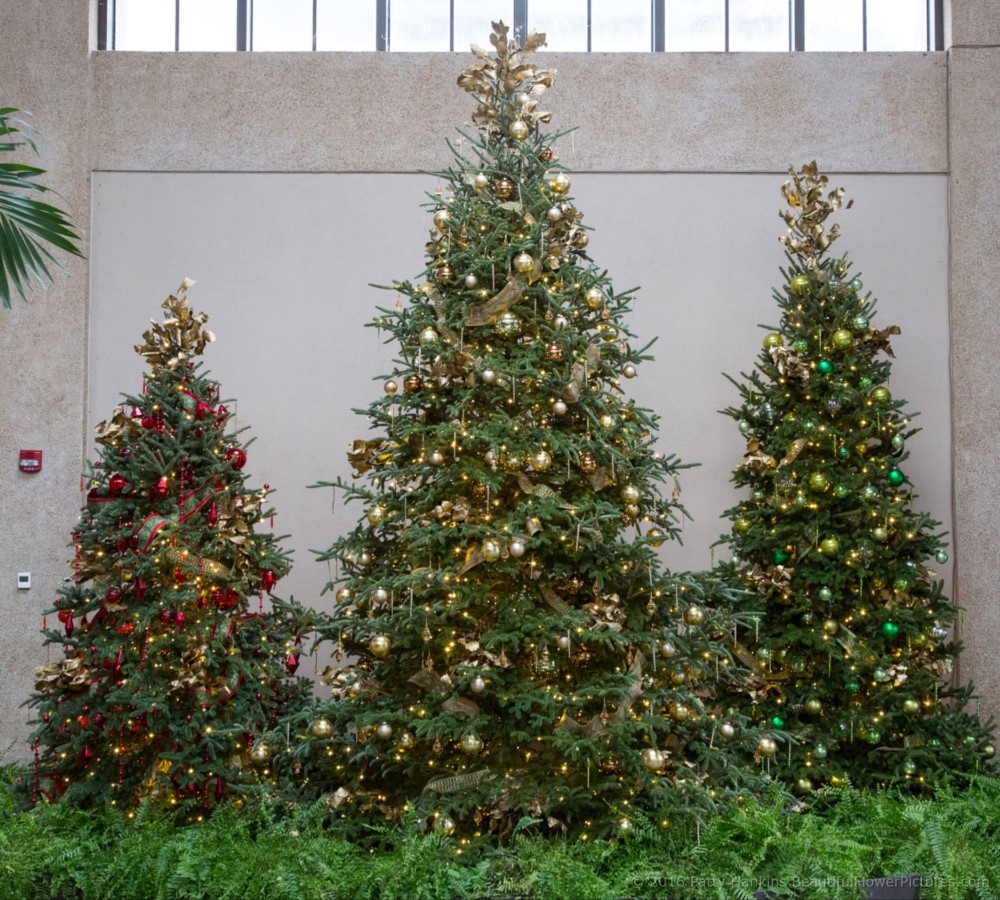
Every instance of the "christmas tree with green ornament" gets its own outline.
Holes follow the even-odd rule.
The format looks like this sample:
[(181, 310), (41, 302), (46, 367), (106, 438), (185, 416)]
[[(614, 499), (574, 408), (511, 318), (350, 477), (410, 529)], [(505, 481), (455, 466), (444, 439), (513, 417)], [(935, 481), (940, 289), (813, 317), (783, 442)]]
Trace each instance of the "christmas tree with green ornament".
[(358, 481), (335, 483), (335, 490), (364, 506), (357, 525), (321, 556), (331, 564), (335, 607), (315, 625), (337, 662), (323, 674), (334, 696), (291, 724), (291, 752), (277, 752), (272, 763), (325, 797), (345, 824), (396, 821), (408, 811), (447, 833), (509, 835), (526, 816), (554, 831), (596, 836), (634, 827), (637, 815), (656, 824), (706, 815), (721, 802), (765, 780), (749, 762), (765, 734), (714, 708), (712, 695), (733, 670), (727, 642), (732, 626), (714, 604), (733, 593), (714, 579), (665, 573), (654, 549), (679, 534), (678, 461), (654, 450), (658, 417), (625, 397), (622, 381), (635, 377), (647, 349), (634, 346), (625, 320), (629, 301), (587, 257), (588, 234), (544, 125), (551, 117), (538, 106), (553, 77), (530, 60), (545, 38), (534, 33), (519, 47), (500, 23), (490, 36), (496, 54), (473, 47), (475, 62), (457, 81), (477, 101), (472, 130), (459, 144), (452, 167), (438, 175), (448, 190), (430, 198), (433, 223), (422, 281), (394, 283), (400, 299), (373, 322), (396, 348), (394, 367), (382, 377), (384, 392), (363, 411), (375, 436), (355, 442), (350, 458)]
[(814, 162), (794, 170), (784, 186), (787, 260), (783, 286), (775, 292), (782, 319), (766, 336), (755, 370), (737, 383), (742, 403), (726, 410), (748, 442), (744, 458), (733, 474), (734, 484), (747, 490), (746, 498), (726, 513), (733, 530), (722, 539), (731, 546), (733, 574), (764, 603), (764, 614), (742, 638), (736, 654), (751, 668), (751, 678), (732, 702), (747, 715), (782, 731), (788, 736), (787, 780), (801, 793), (849, 779), (856, 786), (933, 784), (949, 772), (973, 772), (996, 754), (989, 731), (969, 709), (972, 686), (954, 686), (948, 679), (959, 646), (951, 636), (957, 608), (944, 596), (933, 566), (949, 560), (938, 522), (914, 508), (915, 492), (906, 474), (907, 441), (915, 432), (904, 401), (889, 392), (891, 338), (900, 328), (874, 326), (876, 300), (851, 273), (848, 258), (829, 255), (839, 226), (826, 227), (829, 216), (845, 205), (843, 189), (831, 190)]
[(141, 396), (128, 396), (110, 419), (95, 428), (100, 457), (88, 469), (85, 504), (73, 537), (72, 575), (47, 614), (59, 623), (46, 630), (46, 643), (60, 651), (59, 658), (36, 671), (36, 691), (28, 701), (37, 714), (30, 790), (33, 803), (59, 800), (89, 807), (111, 805), (128, 811), (147, 799), (187, 819), (198, 819), (266, 779), (267, 744), (255, 744), (258, 735), (308, 702), (308, 684), (295, 676), (301, 643), (292, 603), (277, 611), (265, 607), (265, 598), (289, 569), (289, 557), (266, 523), (274, 513), (266, 507), (269, 488), (251, 489), (245, 479), (246, 449), (216, 384), (203, 372), (200, 357), (213, 336), (204, 326), (208, 318), (189, 309), (185, 284), (166, 300), (164, 322), (154, 322), (136, 349), (149, 366)]

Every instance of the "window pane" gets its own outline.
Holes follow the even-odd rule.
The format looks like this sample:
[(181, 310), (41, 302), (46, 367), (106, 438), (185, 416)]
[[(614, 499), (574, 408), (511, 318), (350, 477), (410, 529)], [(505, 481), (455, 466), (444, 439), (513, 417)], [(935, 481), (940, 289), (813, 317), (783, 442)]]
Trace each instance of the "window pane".
[(909, 51), (927, 51), (927, 0), (867, 0), (867, 50), (874, 51), (902, 50)]
[(307, 51), (312, 49), (312, 0), (253, 0), (252, 9), (252, 51)]
[(375, 2), (360, 3), (355, 0), (317, 0), (317, 50), (335, 50), (374, 51), (376, 47), (376, 30), (377, 24)]
[(603, 52), (649, 52), (652, 46), (651, 27), (651, 5), (649, 0), (592, 0), (591, 8), (592, 16), (591, 50)]
[(587, 52), (587, 4), (578, 0), (547, 0), (528, 7), (528, 25), (529, 31), (545, 33), (547, 38), (546, 51), (561, 52)]
[(153, 51), (173, 51), (175, 47), (175, 0), (115, 0), (114, 47), (118, 50)]
[(236, 4), (231, 0), (181, 0), (179, 15), (179, 49), (183, 51), (236, 51)]
[(397, 3), (390, 6), (390, 50), (395, 51), (448, 51), (450, 36), (450, 5), (448, 0), (424, 0), (417, 2), (410, 1), (406, 3)]
[(760, 51), (785, 52), (789, 51), (789, 0), (730, 0), (730, 37), (729, 48), (733, 51)]
[(459, 53), (466, 54), (471, 44), (476, 44), (491, 51), (492, 46), (489, 42), (492, 21), (501, 20), (509, 28), (513, 27), (513, 1), (499, 2), (492, 0), (454, 0), (454, 50)]
[(862, 4), (863, 0), (805, 0), (805, 51), (859, 51), (863, 49), (863, 39), (862, 26), (863, 21)]
[(723, 51), (725, 47), (725, 11), (724, 0), (670, 0), (665, 6), (665, 50), (670, 51)]

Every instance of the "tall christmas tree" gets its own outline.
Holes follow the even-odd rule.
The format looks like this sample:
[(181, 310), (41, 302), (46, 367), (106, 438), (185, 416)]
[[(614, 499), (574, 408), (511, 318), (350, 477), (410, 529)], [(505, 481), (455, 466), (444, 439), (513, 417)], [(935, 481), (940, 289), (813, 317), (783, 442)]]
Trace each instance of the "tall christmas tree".
[(732, 520), (731, 544), (735, 569), (765, 605), (764, 615), (746, 637), (740, 656), (755, 670), (746, 690), (735, 699), (742, 711), (790, 735), (787, 774), (800, 792), (848, 778), (856, 785), (930, 784), (949, 771), (971, 771), (996, 754), (988, 731), (967, 708), (972, 686), (955, 687), (947, 679), (959, 647), (951, 636), (956, 612), (931, 566), (948, 562), (939, 523), (914, 508), (915, 493), (906, 473), (907, 441), (915, 432), (903, 400), (889, 393), (891, 339), (900, 329), (874, 327), (875, 300), (851, 274), (848, 259), (828, 254), (839, 226), (826, 227), (828, 217), (843, 206), (844, 190), (827, 191), (828, 179), (810, 162), (784, 184), (786, 235), (782, 237), (790, 264), (775, 295), (782, 315), (778, 326), (768, 331), (755, 370), (737, 383), (743, 402), (727, 410), (747, 439), (747, 451), (732, 480), (749, 491), (744, 499), (725, 514)]
[(163, 304), (167, 316), (145, 333), (137, 350), (150, 366), (141, 396), (128, 396), (111, 418), (95, 427), (100, 459), (91, 465), (85, 506), (74, 534), (73, 574), (49, 612), (60, 624), (47, 631), (47, 643), (61, 649), (61, 658), (38, 671), (36, 690), (29, 702), (38, 712), (31, 799), (65, 800), (85, 806), (109, 804), (128, 809), (149, 797), (189, 818), (200, 817), (225, 798), (236, 796), (260, 778), (253, 765), (266, 763), (266, 743), (255, 747), (255, 736), (307, 701), (305, 683), (289, 677), (298, 665), (299, 643), (294, 616), (264, 610), (264, 598), (288, 570), (289, 560), (275, 536), (259, 527), (274, 512), (265, 508), (268, 486), (256, 491), (245, 483), (246, 446), (227, 426), (231, 418), (215, 383), (202, 373), (200, 356), (213, 335), (204, 326), (208, 317), (190, 312), (185, 295), (187, 282)]
[[(422, 281), (395, 283), (400, 300), (371, 324), (387, 332), (399, 355), (384, 379), (384, 395), (363, 411), (376, 436), (356, 443), (350, 461), (366, 484), (338, 482), (335, 489), (366, 506), (358, 525), (323, 554), (334, 566), (335, 612), (317, 627), (340, 665), (325, 672), (335, 699), (298, 721), (288, 762), (349, 821), (394, 819), (412, 807), (446, 831), (509, 833), (521, 817), (535, 817), (553, 829), (598, 834), (632, 826), (636, 809), (656, 823), (702, 814), (759, 776), (735, 763), (753, 756), (759, 737), (711, 707), (712, 691), (731, 669), (725, 639), (730, 627), (710, 604), (718, 585), (664, 572), (654, 549), (678, 533), (678, 461), (654, 451), (658, 418), (624, 397), (620, 380), (634, 378), (647, 348), (635, 349), (625, 320), (630, 302), (587, 257), (588, 234), (544, 125), (551, 117), (537, 105), (553, 78), (529, 60), (545, 39), (533, 33), (519, 48), (501, 22), (490, 36), (496, 55), (474, 47), (475, 63), (457, 82), (477, 100), (473, 131), (459, 142), (452, 167), (438, 175), (448, 190), (431, 198), (433, 223)], [(772, 754), (775, 745), (765, 734), (761, 750)]]

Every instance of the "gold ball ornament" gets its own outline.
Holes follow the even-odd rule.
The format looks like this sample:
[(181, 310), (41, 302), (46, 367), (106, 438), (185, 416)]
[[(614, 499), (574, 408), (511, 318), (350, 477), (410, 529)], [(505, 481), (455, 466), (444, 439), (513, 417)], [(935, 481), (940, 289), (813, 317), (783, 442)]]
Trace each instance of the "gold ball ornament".
[(530, 129), (528, 125), (523, 120), (516, 120), (509, 126), (508, 133), (511, 138), (517, 141), (523, 141), (528, 137)]
[(555, 416), (561, 418), (568, 414), (568, 405), (563, 400), (559, 399), (553, 402), (552, 407), (552, 411)]
[(915, 715), (920, 712), (920, 705), (918, 701), (912, 698), (908, 698), (903, 701), (902, 708), (904, 713), (908, 715)]
[(431, 346), (436, 344), (440, 338), (438, 334), (432, 327), (427, 327), (421, 331), (418, 339), (420, 346)]
[(685, 622), (689, 625), (695, 626), (699, 625), (704, 621), (705, 613), (701, 606), (693, 605), (688, 607), (684, 614)]
[(460, 749), (468, 755), (473, 756), (479, 754), (482, 749), (483, 745), (481, 738), (473, 732), (463, 735), (460, 741)]
[(685, 671), (675, 670), (670, 673), (670, 682), (676, 686), (682, 685), (687, 679)]
[(576, 572), (569, 577), (564, 584), (564, 588), (567, 593), (574, 596), (580, 593), (585, 586), (586, 582), (582, 573)]
[(764, 338), (762, 342), (764, 349), (768, 349), (784, 346), (784, 340), (782, 335), (777, 333), (769, 333)]
[(403, 384), (404, 392), (407, 394), (413, 394), (421, 390), (423, 386), (423, 378), (419, 375), (410, 375), (405, 378)]
[(554, 152), (552, 147), (545, 147), (539, 152), (538, 157), (539, 160), (546, 163), (550, 161), (554, 158)]
[(567, 652), (572, 648), (572, 642), (570, 636), (567, 634), (562, 634), (557, 639), (557, 647), (561, 650)]
[(613, 342), (618, 339), (619, 333), (618, 329), (614, 326), (609, 324), (605, 324), (599, 329), (602, 340), (608, 343)]
[(569, 321), (567, 317), (561, 313), (556, 315), (553, 321), (553, 326), (557, 331), (561, 331), (568, 327)]
[(444, 262), (436, 268), (436, 277), (438, 281), (443, 282), (450, 281), (455, 275), (454, 269), (450, 263)]
[(441, 451), (434, 449), (428, 456), (428, 461), (432, 466), (439, 467), (444, 464), (445, 458)]
[(336, 592), (335, 599), (338, 604), (345, 604), (351, 602), (355, 596), (351, 588), (343, 587)]
[(663, 545), (666, 539), (666, 536), (664, 532), (657, 528), (649, 528), (646, 534), (647, 541), (654, 547), (659, 547)]
[(564, 173), (560, 172), (549, 181), (549, 187), (554, 194), (561, 195), (566, 194), (569, 190), (571, 185), (571, 181)]
[(495, 324), (495, 330), (500, 337), (513, 338), (520, 334), (522, 326), (521, 319), (515, 314), (509, 311), (502, 314), (497, 320)]
[(691, 714), (691, 709), (685, 704), (678, 702), (676, 702), (670, 705), (670, 713), (672, 718), (679, 722), (683, 722), (690, 718)]
[(369, 649), (372, 654), (378, 658), (383, 658), (387, 657), (391, 649), (391, 641), (389, 637), (385, 635), (374, 635), (369, 642)]
[(598, 463), (593, 453), (586, 451), (582, 451), (580, 454), (580, 469), (586, 474), (594, 474), (598, 469)]
[(833, 619), (825, 619), (821, 626), (823, 632), (828, 635), (835, 635), (839, 630), (839, 623)]
[(433, 221), (438, 230), (443, 231), (447, 228), (450, 217), (449, 210), (441, 208), (435, 211), (433, 215)]
[(850, 348), (853, 344), (853, 336), (847, 329), (836, 329), (831, 336), (831, 343), (838, 349), (844, 350)]
[(553, 223), (560, 221), (563, 217), (563, 211), (557, 206), (552, 206), (547, 211), (546, 216), (549, 221)]
[(376, 587), (371, 593), (370, 598), (373, 603), (385, 603), (389, 598), (389, 592), (383, 587)]
[(817, 698), (808, 698), (803, 704), (804, 710), (811, 715), (819, 715), (823, 709), (821, 701)]
[(382, 522), (385, 519), (386, 509), (380, 505), (375, 505), (370, 507), (367, 513), (367, 519), (370, 525), (376, 526)]
[(384, 384), (384, 390), (387, 395), (393, 395), (397, 393), (398, 389), (398, 385), (396, 381), (392, 380), (387, 380)]
[(464, 277), (464, 281), (465, 287), (471, 290), (477, 287), (479, 283), (478, 277), (474, 273), (469, 273)]
[(408, 731), (404, 731), (399, 736), (398, 741), (399, 747), (405, 750), (414, 748), (416, 742), (413, 734)]
[(497, 379), (497, 372), (491, 368), (486, 368), (480, 373), (480, 378), (484, 384), (492, 385), (496, 383)]
[(637, 374), (637, 370), (635, 366), (631, 363), (627, 363), (623, 368), (622, 372), (623, 376), (627, 379), (631, 379), (635, 378)]
[(554, 363), (562, 362), (565, 358), (565, 352), (564, 347), (559, 343), (554, 341), (546, 344), (544, 351), (544, 357), (546, 361)]
[(664, 768), (666, 760), (663, 753), (659, 750), (655, 748), (648, 748), (641, 753), (641, 763), (646, 770), (653, 773), (659, 772)]
[(985, 743), (982, 748), (982, 754), (985, 759), (993, 759), (996, 755), (996, 747), (990, 743)]
[(510, 179), (506, 177), (502, 177), (494, 183), (494, 192), (497, 198), (504, 200), (509, 199), (512, 195), (514, 191), (514, 182)]
[(605, 300), (603, 292), (594, 285), (585, 291), (584, 296), (584, 301), (587, 307), (593, 310), (597, 310), (603, 307)]
[(380, 739), (387, 740), (393, 735), (393, 727), (387, 722), (383, 721), (376, 728), (376, 734)]
[(763, 737), (758, 742), (756, 746), (757, 753), (761, 756), (766, 757), (772, 757), (776, 754), (778, 747), (777, 743), (771, 738), (767, 737)]
[(514, 256), (513, 265), (515, 271), (522, 274), (530, 272), (534, 264), (534, 258), (525, 251)]
[(807, 777), (800, 777), (795, 780), (794, 786), (795, 792), (798, 794), (803, 795), (811, 793), (814, 789), (814, 783)]
[(667, 658), (671, 658), (675, 656), (677, 651), (675, 645), (669, 641), (662, 641), (659, 646), (659, 651), (661, 655)]
[(482, 676), (477, 674), (470, 680), (470, 689), (473, 693), (480, 694), (484, 692), (486, 688), (486, 681)]
[(447, 836), (452, 835), (456, 828), (454, 820), (448, 816), (441, 815), (436, 817), (434, 821), (434, 830)]
[(479, 172), (473, 177), (473, 187), (478, 191), (485, 191), (489, 185), (489, 177), (484, 173)]
[(730, 723), (726, 722), (719, 725), (719, 733), (724, 739), (729, 740), (735, 737), (736, 731), (735, 727)]
[(311, 734), (318, 739), (324, 740), (330, 738), (333, 733), (333, 725), (327, 718), (318, 718), (311, 723), (310, 728)]
[(538, 472), (546, 471), (552, 467), (552, 457), (546, 450), (538, 450), (531, 458), (531, 465), (534, 470)]
[(508, 551), (511, 557), (516, 558), (522, 558), (525, 554), (526, 550), (526, 546), (523, 540), (519, 539), (513, 539), (508, 546)]
[(496, 542), (492, 540), (486, 540), (482, 542), (481, 549), (482, 556), (486, 561), (491, 562), (498, 560), (501, 556), (502, 552), (500, 545)]
[(265, 765), (270, 761), (272, 753), (269, 745), (263, 741), (259, 741), (254, 744), (250, 754), (252, 762), (257, 765)]
[(641, 496), (641, 493), (638, 487), (634, 485), (624, 485), (621, 490), (621, 499), (627, 504), (637, 504)]

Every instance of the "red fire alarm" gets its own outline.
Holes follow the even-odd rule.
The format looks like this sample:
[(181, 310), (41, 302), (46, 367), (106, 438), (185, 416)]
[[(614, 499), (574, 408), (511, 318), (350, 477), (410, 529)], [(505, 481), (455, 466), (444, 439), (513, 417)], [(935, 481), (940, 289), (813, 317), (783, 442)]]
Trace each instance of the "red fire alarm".
[(41, 471), (42, 467), (42, 450), (20, 450), (19, 455), (19, 469), (23, 472), (33, 474)]

